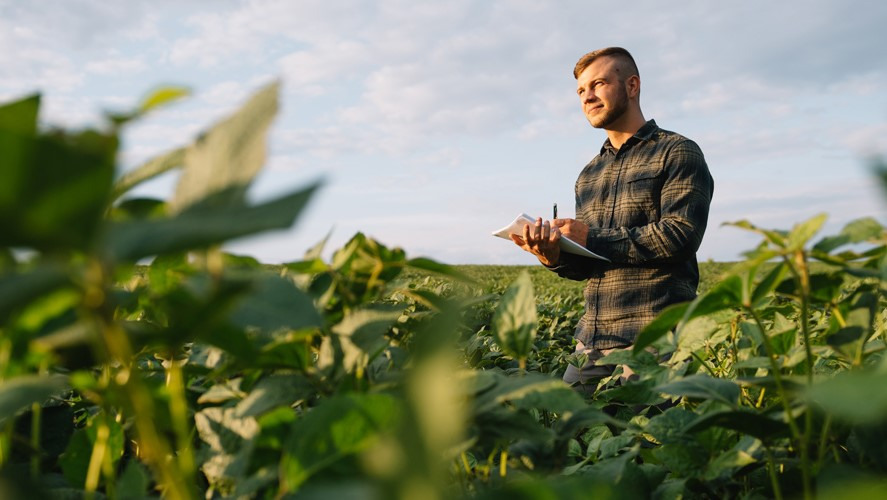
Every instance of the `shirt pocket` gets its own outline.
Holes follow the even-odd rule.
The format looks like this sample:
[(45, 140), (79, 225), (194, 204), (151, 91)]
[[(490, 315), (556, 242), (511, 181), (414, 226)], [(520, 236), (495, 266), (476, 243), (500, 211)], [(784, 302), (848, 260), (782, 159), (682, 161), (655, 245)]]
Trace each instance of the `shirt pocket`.
[(661, 193), (664, 181), (664, 170), (659, 164), (650, 166), (636, 167), (625, 172), (623, 198), (621, 205), (625, 210), (624, 217), (626, 225), (640, 225), (658, 221), (660, 216), (660, 207)]

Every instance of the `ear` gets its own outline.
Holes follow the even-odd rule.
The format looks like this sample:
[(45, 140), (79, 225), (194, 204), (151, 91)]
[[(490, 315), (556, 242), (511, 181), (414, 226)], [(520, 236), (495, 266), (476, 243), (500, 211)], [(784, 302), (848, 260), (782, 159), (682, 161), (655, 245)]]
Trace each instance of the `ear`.
[(625, 83), (626, 87), (626, 91), (629, 98), (634, 98), (638, 96), (640, 92), (641, 83), (638, 75), (633, 75), (626, 79)]

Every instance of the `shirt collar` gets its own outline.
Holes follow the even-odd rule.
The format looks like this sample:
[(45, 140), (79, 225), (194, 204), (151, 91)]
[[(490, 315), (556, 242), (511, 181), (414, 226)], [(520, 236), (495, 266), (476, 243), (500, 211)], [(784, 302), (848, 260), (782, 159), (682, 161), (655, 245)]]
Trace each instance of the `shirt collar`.
[[(649, 140), (652, 136), (659, 128), (654, 119), (650, 119), (639, 129), (635, 133), (623, 146), (630, 145), (636, 142)], [(613, 155), (618, 152), (612, 145), (608, 137), (601, 148), (600, 154), (603, 154), (609, 150)]]

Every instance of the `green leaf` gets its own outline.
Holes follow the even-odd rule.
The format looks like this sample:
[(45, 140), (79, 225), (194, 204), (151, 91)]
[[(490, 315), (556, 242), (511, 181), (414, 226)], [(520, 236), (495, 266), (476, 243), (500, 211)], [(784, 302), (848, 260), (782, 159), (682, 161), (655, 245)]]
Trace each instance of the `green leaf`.
[(291, 226), (318, 185), (312, 185), (300, 191), (257, 206), (235, 206), (214, 208), (196, 207), (169, 219), (116, 223), (111, 225), (105, 239), (105, 247), (108, 254), (116, 260), (133, 262), (148, 256), (181, 252), (215, 245), (233, 239), (275, 229), (285, 229)]
[(4, 325), (10, 316), (21, 310), (33, 301), (71, 283), (69, 278), (62, 268), (52, 266), (41, 266), (22, 273), (14, 273), (0, 274), (0, 325)]
[(0, 423), (4, 422), (11, 417), (35, 403), (41, 403), (53, 396), (64, 392), (68, 388), (67, 377), (59, 375), (44, 376), (32, 375), (25, 375), (12, 378), (0, 383)]
[(8, 131), (23, 136), (32, 136), (36, 134), (37, 128), (37, 121), (41, 98), (39, 94), (35, 94), (12, 102), (0, 105), (0, 130)]
[(580, 396), (561, 380), (535, 373), (527, 373), (519, 377), (508, 377), (497, 374), (475, 374), (476, 379), (472, 384), (488, 384), (487, 378), (491, 378), (495, 383), (475, 398), (475, 405), (478, 412), (482, 412), (509, 402), (518, 408), (538, 408), (558, 412), (582, 410), (588, 406)]
[(295, 422), (285, 444), (281, 467), (282, 481), (288, 489), (295, 489), (312, 475), (345, 457), (367, 448), (381, 432), (392, 430), (400, 414), (398, 402), (392, 397), (384, 394), (348, 394), (327, 399), (305, 413), (303, 417)]
[(312, 299), (299, 289), (289, 280), (269, 272), (259, 272), (252, 279), (254, 284), (251, 292), (238, 302), (230, 316), (232, 323), (243, 328), (256, 327), (267, 332), (272, 332), (283, 328), (294, 329), (321, 326), (322, 320), (314, 305)]
[[(666, 334), (679, 323), (685, 325), (694, 318), (714, 313), (722, 310), (741, 306), (742, 288), (742, 281), (738, 276), (732, 275), (720, 282), (706, 293), (687, 303), (674, 304), (667, 307), (650, 323), (641, 331), (636, 340), (633, 349), (634, 353), (640, 352)], [(679, 334), (682, 327), (678, 327)]]
[[(64, 453), (59, 457), (59, 463), (66, 478), (71, 484), (80, 487), (84, 486), (92, 453), (97, 441), (98, 425), (97, 419), (102, 417), (93, 417), (87, 427), (74, 432)], [(116, 464), (124, 453), (124, 434), (121, 425), (112, 419), (107, 419), (106, 425), (108, 426), (109, 434), (107, 441), (107, 452), (111, 458), (112, 464)]]
[(714, 426), (734, 430), (764, 441), (789, 436), (789, 427), (785, 422), (773, 419), (764, 415), (748, 411), (730, 410), (711, 412), (703, 415), (692, 421), (685, 429), (690, 432), (698, 432)]
[(173, 212), (178, 212), (213, 195), (213, 201), (219, 206), (240, 206), (246, 189), (263, 166), (266, 158), (266, 135), (278, 108), (279, 82), (275, 82), (259, 90), (236, 113), (212, 127), (185, 150), (184, 170), (177, 185), (175, 194), (169, 205)]
[(561, 418), (556, 422), (555, 427), (558, 436), (575, 436), (580, 430), (604, 424), (611, 425), (615, 427), (624, 427), (625, 423), (611, 417), (599, 409), (586, 405), (585, 407), (563, 414)]
[(259, 381), (245, 398), (236, 405), (234, 416), (239, 418), (248, 417), (257, 417), (280, 406), (290, 406), (303, 399), (310, 397), (314, 392), (313, 388), (308, 380), (303, 375), (287, 374), (272, 374)]
[(827, 413), (841, 420), (854, 424), (873, 424), (883, 422), (887, 419), (887, 393), (884, 389), (887, 385), (887, 373), (861, 373), (845, 372), (834, 377), (815, 384), (805, 391), (804, 397), (808, 402), (818, 405)]
[(679, 396), (719, 401), (732, 407), (736, 406), (740, 393), (740, 389), (738, 385), (732, 381), (724, 379), (715, 378), (705, 375), (693, 375), (676, 381), (656, 387), (655, 390), (664, 393)]
[(788, 270), (788, 266), (784, 262), (780, 262), (771, 270), (764, 277), (755, 287), (751, 297), (751, 307), (758, 307), (775, 289), (783, 279)]
[(877, 238), (883, 234), (884, 228), (877, 220), (871, 217), (866, 217), (852, 221), (846, 225), (838, 235), (822, 238), (813, 248), (814, 250), (828, 253), (843, 245), (863, 242), (872, 239)]
[(385, 335), (397, 321), (402, 314), (404, 309), (403, 305), (379, 304), (369, 304), (358, 309), (349, 311), (339, 323), (332, 327), (332, 331), (338, 335), (344, 356), (342, 363), (345, 369), (350, 372), (354, 370), (363, 368), (388, 345)]
[(725, 451), (708, 463), (704, 476), (706, 480), (712, 481), (720, 477), (725, 477), (731, 475), (734, 471), (738, 469), (760, 461), (760, 457), (763, 453), (761, 442), (751, 437), (745, 436), (735, 445), (730, 449)]
[(70, 484), (76, 487), (80, 488), (84, 487), (93, 446), (86, 429), (78, 429), (71, 437), (65, 451), (59, 458), (59, 464), (65, 477)]
[(681, 443), (686, 441), (687, 437), (685, 433), (690, 424), (697, 418), (697, 415), (690, 411), (679, 407), (668, 408), (664, 413), (650, 418), (645, 427), (644, 431), (649, 434), (660, 443)]
[(191, 91), (188, 87), (169, 85), (163, 86), (153, 90), (142, 100), (137, 109), (139, 114), (143, 114), (154, 109), (165, 105), (190, 95)]
[(709, 460), (709, 455), (707, 451), (698, 441), (689, 440), (682, 443), (674, 443), (664, 444), (658, 447), (653, 450), (653, 456), (662, 462), (672, 473), (678, 477), (693, 477), (703, 471)]
[(146, 498), (151, 480), (149, 473), (142, 464), (135, 460), (130, 460), (126, 465), (122, 473), (117, 479), (116, 490), (118, 497), (122, 500), (134, 500)]
[(634, 344), (633, 351), (636, 353), (642, 352), (645, 348), (651, 345), (674, 328), (684, 316), (691, 303), (680, 303), (667, 306), (657, 317), (643, 328), (637, 337)]
[(210, 407), (195, 413), (194, 422), (198, 434), (206, 445), (205, 457), (201, 468), (210, 484), (224, 493), (247, 474), (255, 443), (260, 431), (259, 425), (253, 417), (237, 417), (235, 408)]
[(111, 198), (115, 200), (137, 185), (160, 175), (182, 165), (184, 161), (185, 153), (185, 148), (177, 148), (163, 153), (150, 159), (144, 163), (122, 174), (113, 185)]
[(131, 220), (154, 219), (162, 217), (165, 213), (166, 204), (163, 200), (151, 198), (130, 198), (120, 203), (113, 208), (111, 212), (111, 217), (115, 220)]
[(803, 249), (811, 238), (821, 229), (827, 218), (827, 214), (822, 213), (794, 226), (788, 236), (788, 250), (798, 250)]
[(117, 137), (103, 135), (90, 131), (73, 134), (54, 133), (41, 136), (21, 133), (21, 127), (11, 129), (3, 128), (4, 119), (0, 118), (0, 173), (3, 181), (0, 185), (0, 246), (28, 247), (44, 251), (88, 248), (108, 203), (117, 147)]
[(496, 341), (505, 353), (517, 359), (525, 359), (529, 356), (537, 330), (537, 315), (533, 285), (528, 273), (524, 270), (516, 280), (505, 292), (493, 316), (493, 324)]
[(750, 231), (759, 233), (765, 237), (767, 241), (779, 248), (784, 248), (787, 244), (786, 238), (787, 234), (783, 231), (766, 230), (758, 227), (745, 220), (734, 222), (725, 222), (723, 225), (733, 226)]

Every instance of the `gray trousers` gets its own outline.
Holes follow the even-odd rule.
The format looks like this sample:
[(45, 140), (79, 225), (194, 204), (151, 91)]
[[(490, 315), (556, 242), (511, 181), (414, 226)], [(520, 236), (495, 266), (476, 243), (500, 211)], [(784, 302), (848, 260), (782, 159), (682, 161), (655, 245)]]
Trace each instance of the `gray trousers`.
[[(571, 386), (579, 392), (588, 395), (593, 394), (600, 380), (613, 374), (618, 365), (606, 365), (597, 363), (600, 359), (612, 352), (623, 348), (614, 348), (601, 350), (585, 346), (582, 342), (577, 342), (575, 354), (585, 354), (589, 357), (580, 369), (571, 364), (567, 368), (563, 378), (564, 382)], [(623, 370), (619, 380), (623, 381), (635, 374), (627, 365), (621, 365)]]

